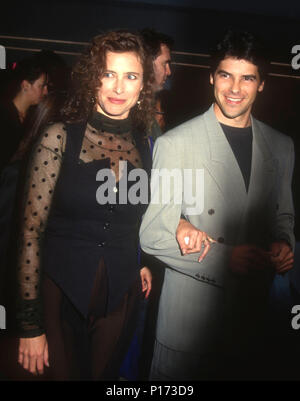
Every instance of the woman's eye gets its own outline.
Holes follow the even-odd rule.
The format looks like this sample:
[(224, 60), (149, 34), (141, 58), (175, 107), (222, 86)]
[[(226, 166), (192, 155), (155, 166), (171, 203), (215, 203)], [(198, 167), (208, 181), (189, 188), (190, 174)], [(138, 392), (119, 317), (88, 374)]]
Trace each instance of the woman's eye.
[(113, 74), (110, 72), (104, 72), (103, 75), (103, 77), (109, 78), (113, 77)]
[(128, 79), (133, 80), (137, 79), (136, 75), (132, 74), (128, 74)]

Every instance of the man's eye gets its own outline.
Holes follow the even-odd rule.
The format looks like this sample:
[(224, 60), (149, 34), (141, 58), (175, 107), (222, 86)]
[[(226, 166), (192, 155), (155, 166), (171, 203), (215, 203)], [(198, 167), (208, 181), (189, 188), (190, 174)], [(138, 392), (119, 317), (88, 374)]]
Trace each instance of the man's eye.
[(243, 78), (247, 81), (253, 81), (256, 79), (254, 77), (250, 76), (246, 76)]
[(228, 78), (229, 76), (229, 74), (224, 73), (220, 73), (220, 76), (224, 78)]

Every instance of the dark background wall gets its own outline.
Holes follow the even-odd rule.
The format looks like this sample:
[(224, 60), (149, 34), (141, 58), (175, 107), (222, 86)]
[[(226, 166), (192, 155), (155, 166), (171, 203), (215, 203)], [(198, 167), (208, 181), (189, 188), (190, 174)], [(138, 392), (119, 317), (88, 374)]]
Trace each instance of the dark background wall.
[(18, 4), (6, 2), (1, 6), (1, 25), (0, 30), (3, 34), (22, 35), (74, 41), (87, 41), (96, 34), (108, 28), (121, 28), (126, 27), (137, 29), (150, 25), (171, 35), (176, 39), (176, 49), (188, 52), (207, 52), (210, 46), (227, 25), (233, 25), (243, 28), (253, 30), (264, 36), (272, 50), (275, 58), (289, 58), (291, 46), (300, 39), (299, 30), (300, 4), (291, 0), (278, 3), (273, 2), (271, 6), (259, 0), (248, 2), (229, 0), (225, 2), (220, 0), (203, 1), (189, 0), (142, 0), (138, 1), (128, 0), (64, 0), (40, 1), (28, 0)]
[[(152, 0), (136, 1), (132, 0), (106, 1), (89, 0), (83, 1), (74, 0), (30, 1), (21, 4), (9, 3), (2, 5), (0, 33), (0, 44), (7, 48), (7, 64), (16, 61), (28, 54), (43, 49), (50, 49), (56, 51), (71, 65), (84, 46), (92, 37), (106, 29), (121, 28), (140, 29), (147, 26), (169, 34), (175, 39), (172, 70), (173, 74), (170, 82), (166, 105), (168, 126), (171, 127), (204, 111), (212, 101), (212, 93), (209, 83), (209, 59), (210, 49), (227, 27), (251, 30), (260, 35), (266, 43), (266, 51), (272, 62), (264, 92), (259, 96), (253, 114), (294, 139), (297, 158), (293, 185), (297, 216), (300, 212), (300, 196), (298, 186), (300, 147), (299, 131), (300, 125), (298, 116), (300, 108), (300, 70), (294, 70), (291, 66), (292, 55), (291, 50), (294, 45), (300, 45), (300, 2), (290, 1), (266, 3), (258, 0), (247, 2), (231, 0), (207, 0), (203, 1), (191, 0)], [(299, 224), (297, 221), (296, 234), (300, 240)]]

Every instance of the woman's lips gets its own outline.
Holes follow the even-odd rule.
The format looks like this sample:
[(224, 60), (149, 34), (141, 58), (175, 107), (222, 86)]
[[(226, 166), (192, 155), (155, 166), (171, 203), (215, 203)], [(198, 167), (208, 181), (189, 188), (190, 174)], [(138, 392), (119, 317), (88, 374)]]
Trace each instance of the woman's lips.
[(122, 104), (126, 102), (126, 100), (124, 99), (113, 98), (109, 97), (108, 99), (111, 103), (116, 104)]

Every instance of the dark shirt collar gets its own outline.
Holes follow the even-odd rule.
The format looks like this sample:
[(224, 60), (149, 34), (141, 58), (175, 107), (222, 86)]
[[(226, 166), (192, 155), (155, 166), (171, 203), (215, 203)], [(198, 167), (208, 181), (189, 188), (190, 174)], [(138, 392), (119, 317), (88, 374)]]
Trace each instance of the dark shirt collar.
[(107, 132), (117, 134), (122, 134), (130, 132), (132, 129), (132, 125), (131, 118), (129, 117), (125, 119), (113, 119), (108, 117), (103, 114), (96, 111), (94, 111), (88, 121), (91, 126), (97, 130), (104, 132)]
[(234, 135), (240, 134), (241, 135), (250, 135), (252, 132), (252, 126), (244, 127), (238, 127), (226, 125), (222, 123), (220, 123), (221, 126), (225, 134)]

